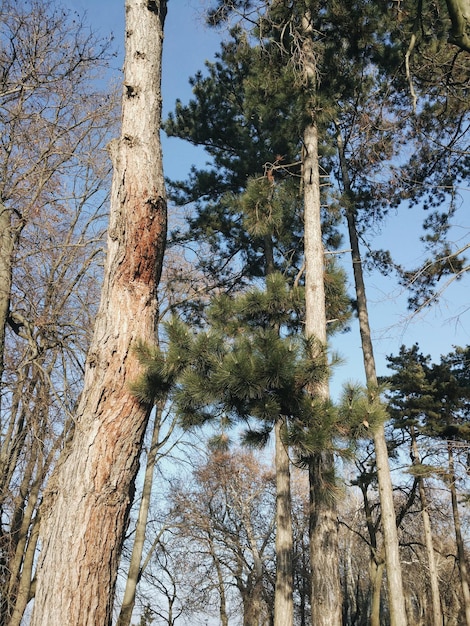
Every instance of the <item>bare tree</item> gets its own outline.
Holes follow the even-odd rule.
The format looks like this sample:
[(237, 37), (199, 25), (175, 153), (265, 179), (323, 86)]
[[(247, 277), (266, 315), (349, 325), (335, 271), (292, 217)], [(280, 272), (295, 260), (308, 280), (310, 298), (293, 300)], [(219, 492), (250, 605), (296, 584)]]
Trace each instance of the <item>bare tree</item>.
[(244, 626), (260, 626), (269, 622), (274, 575), (268, 575), (274, 561), (273, 548), (275, 517), (275, 476), (271, 469), (258, 462), (251, 453), (241, 452), (216, 451), (194, 473), (194, 485), (187, 487), (180, 485), (172, 493), (173, 514), (179, 523), (178, 535), (190, 540), (190, 557), (194, 568), (206, 568), (213, 571), (213, 586), (219, 597), (219, 611), (221, 623), (228, 624), (231, 587), (237, 589), (242, 606), (243, 622)]
[(0, 624), (19, 624), (26, 605), (34, 591), (32, 586), (43, 485), (73, 424), (70, 417), (79, 395), (86, 349), (90, 339), (90, 320), (98, 300), (97, 280), (101, 274), (106, 197), (110, 166), (104, 148), (116, 118), (116, 100), (114, 92), (103, 93), (95, 80), (101, 78), (109, 56), (109, 42), (98, 41), (77, 15), (73, 21), (67, 11), (38, 2), (0, 2), (1, 43), (0, 116), (2, 165), (0, 169), (0, 485), (0, 562)]

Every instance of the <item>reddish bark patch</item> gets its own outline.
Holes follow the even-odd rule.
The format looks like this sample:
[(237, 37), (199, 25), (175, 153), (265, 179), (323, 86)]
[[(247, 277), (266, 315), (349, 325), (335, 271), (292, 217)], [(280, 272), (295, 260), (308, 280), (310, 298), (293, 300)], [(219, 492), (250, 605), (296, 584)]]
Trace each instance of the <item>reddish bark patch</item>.
[(166, 204), (163, 198), (159, 197), (153, 198), (144, 192), (140, 200), (136, 199), (127, 224), (126, 250), (124, 259), (121, 265), (121, 270), (119, 278), (120, 282), (128, 284), (138, 281), (150, 285), (159, 281), (166, 237)]

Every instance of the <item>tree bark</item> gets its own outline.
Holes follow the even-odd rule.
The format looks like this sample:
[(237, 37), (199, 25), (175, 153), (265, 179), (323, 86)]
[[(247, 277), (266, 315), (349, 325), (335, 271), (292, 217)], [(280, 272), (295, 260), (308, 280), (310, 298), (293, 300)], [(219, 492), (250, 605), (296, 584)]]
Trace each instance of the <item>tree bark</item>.
[[(331, 490), (331, 478), (334, 474), (334, 456), (326, 451), (312, 456), (309, 464), (310, 498), (309, 526), (310, 532), (311, 600), (312, 622), (315, 626), (340, 626), (342, 617), (341, 610), (341, 586), (339, 570), (338, 528), (336, 506)], [(318, 158), (318, 136), (316, 124), (312, 121), (304, 130), (303, 186), (304, 202), (304, 224), (306, 315), (305, 331), (307, 338), (312, 338), (320, 344), (322, 351), (326, 345), (326, 319), (324, 281), (324, 252), (322, 240), (319, 167)], [(329, 397), (329, 389), (328, 380), (316, 386), (312, 391), (317, 398), (327, 401)], [(323, 352), (318, 357), (325, 358)]]
[(470, 626), (470, 597), (469, 578), (465, 551), (465, 547), (463, 539), (457, 497), (454, 455), (451, 441), (447, 443), (448, 455), (449, 483), (450, 488), (452, 509), (457, 549), (457, 553), (462, 593), (462, 607), (465, 618), (466, 625)]
[[(312, 93), (310, 114), (311, 120), (304, 129), (302, 173), (304, 212), (305, 296), (306, 300), (305, 327), (306, 338), (318, 341), (318, 358), (325, 358), (324, 350), (327, 342), (324, 278), (324, 251), (322, 237), (320, 183), (318, 151), (318, 131), (315, 120), (315, 106), (314, 99), (317, 81), (316, 60), (312, 37), (313, 29), (311, 15), (307, 10), (302, 20), (303, 37), (304, 79)], [(311, 456), (309, 463), (309, 491), (310, 495), (309, 518), (311, 583), (311, 616), (313, 626), (339, 626), (342, 622), (341, 584), (339, 566), (338, 524), (335, 498), (331, 491), (331, 481), (334, 476), (334, 457), (332, 453), (325, 451)], [(312, 390), (316, 397), (326, 402), (329, 398), (329, 383), (326, 379)]]
[(86, 365), (84, 388), (77, 411), (74, 436), (58, 464), (45, 493), (40, 532), (41, 550), (37, 572), (37, 588), (31, 625), (35, 626), (66, 623), (72, 626), (98, 626), (111, 624), (112, 605), (117, 569), (137, 472), (142, 440), (151, 408), (137, 401), (130, 392), (128, 384), (140, 374), (141, 367), (131, 347), (139, 339), (153, 344), (156, 340), (157, 305), (156, 292), (161, 270), (166, 233), (166, 207), (159, 132), (161, 115), (161, 59), (166, 1), (127, 0), (124, 82), (121, 137), (110, 146), (114, 170), (112, 188), (107, 258), (101, 301)]
[[(443, 618), (441, 608), (438, 574), (433, 543), (433, 537), (429, 513), (428, 512), (428, 505), (426, 491), (423, 477), (418, 477), (418, 485), (420, 497), (422, 517), (426, 551), (428, 560), (429, 576), (432, 604), (432, 618), (433, 626), (442, 626)], [(415, 429), (412, 425), (411, 430), (412, 443), (411, 444), (412, 448), (411, 453), (412, 463), (417, 465), (421, 463), (415, 432)]]
[(281, 417), (275, 423), (275, 460), (276, 482), (276, 576), (274, 614), (274, 626), (293, 626), (293, 542), (292, 519), (290, 477), (290, 462), (288, 452), (283, 439), (283, 432), (285, 428), (285, 421)]
[(7, 323), (10, 311), (10, 303), (12, 283), (12, 261), (13, 251), (19, 235), (19, 228), (15, 229), (12, 224), (11, 211), (2, 203), (0, 198), (0, 383), (3, 377), (4, 363), (5, 337)]
[[(393, 489), (389, 464), (384, 425), (380, 424), (373, 432), (381, 510), (381, 517), (384, 542), (391, 626), (406, 626), (407, 621), (399, 552), (399, 547), (393, 496)], [(355, 210), (353, 206), (347, 206), (346, 213), (350, 243), (361, 341), (367, 385), (372, 390), (377, 387), (377, 376), (368, 313), (367, 302), (356, 222)], [(337, 133), (338, 152), (340, 160), (345, 197), (351, 202), (352, 197), (348, 171), (341, 134)]]
[(137, 589), (142, 573), (142, 558), (146, 534), (146, 530), (151, 497), (154, 474), (157, 459), (157, 455), (163, 443), (159, 441), (160, 437), (162, 406), (162, 402), (156, 408), (151, 441), (150, 448), (148, 453), (138, 517), (135, 531), (135, 535), (123, 599), (117, 623), (117, 626), (128, 626), (131, 624), (132, 614), (134, 609)]
[(381, 598), (381, 592), (384, 568), (385, 565), (383, 561), (377, 561), (373, 558), (371, 558), (369, 566), (371, 583), (370, 615), (370, 626), (380, 626), (381, 622), (380, 620)]

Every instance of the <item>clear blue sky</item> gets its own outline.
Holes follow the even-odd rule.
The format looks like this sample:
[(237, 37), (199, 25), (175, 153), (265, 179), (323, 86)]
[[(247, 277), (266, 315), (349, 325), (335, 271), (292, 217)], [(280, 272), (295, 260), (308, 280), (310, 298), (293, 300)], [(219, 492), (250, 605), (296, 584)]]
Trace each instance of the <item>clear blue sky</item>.
[[(398, 352), (401, 343), (409, 346), (417, 341), (424, 353), (429, 353), (435, 359), (451, 350), (453, 345), (465, 345), (470, 343), (470, 305), (469, 276), (451, 286), (445, 293), (440, 304), (411, 319), (406, 309), (406, 294), (389, 278), (373, 275), (366, 278), (376, 357), (379, 375), (386, 373), (385, 355)], [(163, 90), (164, 113), (172, 110), (176, 99), (187, 102), (191, 95), (188, 78), (204, 67), (204, 61), (213, 59), (213, 55), (219, 48), (220, 35), (204, 26), (202, 13), (209, 0), (169, 0), (164, 47)], [(409, 210), (403, 207), (397, 215), (391, 215), (378, 236), (381, 247), (390, 247), (398, 256), (398, 260), (416, 266), (420, 263), (419, 237), (422, 212), (417, 209)], [(67, 0), (66, 5), (81, 12), (85, 9), (90, 23), (104, 36), (114, 33), (116, 46), (120, 49), (121, 55), (116, 63), (116, 72), (122, 67), (124, 16), (124, 0)], [(333, 395), (337, 395), (343, 381), (364, 379), (359, 334), (355, 323), (351, 333), (337, 337), (332, 346), (345, 359), (345, 365), (338, 369), (332, 384)], [(163, 137), (165, 175), (174, 178), (184, 178), (192, 163), (202, 164), (206, 158), (202, 152), (178, 140), (169, 140)], [(455, 238), (461, 242), (468, 241), (470, 229), (470, 188), (460, 190), (465, 211), (461, 210), (461, 222), (455, 230)], [(349, 267), (349, 256), (344, 254), (344, 261)]]

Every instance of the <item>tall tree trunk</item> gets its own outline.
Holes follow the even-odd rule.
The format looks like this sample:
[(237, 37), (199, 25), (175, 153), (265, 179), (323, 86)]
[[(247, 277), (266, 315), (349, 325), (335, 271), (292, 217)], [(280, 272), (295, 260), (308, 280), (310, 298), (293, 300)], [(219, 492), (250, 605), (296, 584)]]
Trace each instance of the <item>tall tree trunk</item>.
[(35, 626), (66, 623), (72, 626), (98, 626), (111, 624), (112, 606), (117, 569), (137, 472), (142, 441), (151, 408), (137, 401), (129, 391), (129, 385), (142, 371), (132, 346), (139, 339), (153, 344), (156, 340), (157, 301), (156, 293), (161, 271), (166, 232), (166, 207), (159, 132), (161, 115), (161, 59), (166, 1), (126, 0), (126, 38), (121, 138), (113, 142), (110, 149), (114, 170), (111, 198), (108, 250), (101, 301), (86, 365), (84, 388), (77, 411), (74, 435), (49, 482), (44, 499), (40, 531), (41, 551), (37, 572), (37, 588), (31, 624)]
[[(433, 537), (429, 513), (428, 512), (428, 505), (426, 491), (423, 477), (418, 477), (418, 485), (420, 497), (423, 526), (426, 550), (428, 560), (429, 576), (432, 604), (432, 620), (433, 626), (442, 626), (443, 618), (441, 608), (438, 574), (433, 543)], [(411, 453), (412, 463), (417, 465), (421, 463), (414, 427), (412, 425), (411, 430), (411, 444), (412, 448)]]
[[(393, 492), (384, 425), (380, 424), (373, 433), (381, 509), (382, 531), (383, 529), (391, 626), (406, 626), (407, 620), (403, 587), (396, 520), (393, 498)], [(350, 243), (360, 332), (363, 356), (367, 384), (372, 393), (377, 387), (377, 376), (369, 321), (366, 295), (356, 222), (355, 206), (347, 206), (346, 213)], [(352, 203), (352, 196), (348, 171), (341, 134), (338, 131), (337, 138), (344, 190), (346, 199)]]
[(276, 571), (274, 614), (274, 626), (293, 626), (293, 542), (292, 519), (290, 477), (290, 461), (283, 435), (286, 427), (284, 419), (280, 418), (275, 423), (275, 459), (276, 481)]
[[(276, 535), (275, 539), (276, 551), (276, 574), (274, 608), (274, 626), (293, 626), (294, 613), (293, 596), (293, 543), (292, 508), (290, 478), (290, 462), (287, 445), (283, 438), (286, 428), (285, 420), (281, 416), (274, 425), (275, 443), (276, 502)], [(264, 252), (266, 277), (272, 274), (275, 270), (272, 235), (265, 235), (264, 240)], [(277, 325), (276, 330), (279, 334), (280, 330)]]
[[(317, 81), (316, 57), (312, 39), (313, 29), (311, 16), (308, 10), (302, 18), (303, 38), (304, 76), (307, 87), (312, 91), (311, 108), (311, 122), (304, 127), (302, 175), (304, 207), (304, 234), (306, 313), (305, 332), (307, 338), (313, 338), (318, 344), (319, 358), (326, 358), (324, 353), (327, 337), (324, 280), (324, 251), (322, 238), (320, 186), (318, 151), (318, 131), (315, 121), (315, 104), (314, 99)], [(339, 572), (339, 555), (337, 515), (335, 499), (331, 492), (331, 482), (334, 475), (334, 457), (330, 452), (326, 451), (311, 456), (309, 464), (310, 509), (309, 513), (312, 625), (317, 626), (340, 626), (342, 619), (341, 583)], [(326, 379), (312, 390), (316, 397), (326, 402), (329, 398), (329, 385)]]
[(451, 501), (457, 549), (457, 553), (462, 592), (462, 606), (465, 617), (466, 626), (470, 626), (470, 599), (469, 578), (464, 543), (462, 534), (456, 487), (456, 482), (454, 458), (452, 443), (449, 441), (447, 445), (448, 452), (449, 483), (451, 495)]
[[(338, 626), (341, 622), (341, 586), (339, 572), (338, 530), (336, 504), (331, 492), (334, 469), (334, 458), (330, 452), (324, 451), (313, 456), (309, 463), (310, 501), (309, 527), (310, 532), (311, 596), (312, 623), (316, 626)], [(312, 122), (304, 131), (303, 183), (304, 187), (304, 235), (306, 276), (305, 280), (306, 300), (306, 336), (319, 342), (322, 350), (326, 345), (326, 320), (324, 282), (324, 253), (321, 228), (320, 191), (317, 126)], [(327, 401), (329, 397), (328, 380), (317, 385), (313, 391), (317, 398)], [(324, 354), (318, 353), (319, 358), (324, 358)]]

